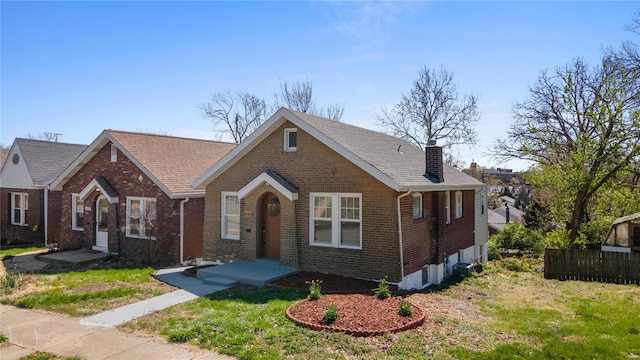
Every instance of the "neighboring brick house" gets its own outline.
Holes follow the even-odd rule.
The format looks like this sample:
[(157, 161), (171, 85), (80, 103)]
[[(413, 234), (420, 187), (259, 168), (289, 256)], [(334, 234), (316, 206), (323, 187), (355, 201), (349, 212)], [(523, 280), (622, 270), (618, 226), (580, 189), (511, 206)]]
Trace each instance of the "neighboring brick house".
[(193, 183), (193, 188), (206, 189), (204, 237), (204, 258), (211, 261), (252, 260), (259, 258), (279, 259), (281, 265), (314, 271), (367, 279), (380, 279), (385, 277), (405, 290), (440, 283), (456, 262), (485, 261), (487, 236), (486, 185), (442, 162), (442, 148), (435, 146), (427, 147), (426, 152), (403, 140), (377, 132), (282, 108)]
[(49, 188), (52, 181), (85, 149), (86, 145), (63, 143), (21, 138), (16, 138), (12, 146), (8, 151), (0, 173), (0, 225), (3, 241), (18, 243), (32, 242), (46, 245), (51, 242), (57, 242), (59, 233), (57, 211), (54, 205), (57, 194), (50, 192)]
[(64, 249), (86, 248), (118, 254), (122, 256), (168, 264), (182, 263), (202, 257), (202, 246), (204, 191), (192, 189), (189, 184), (236, 145), (230, 143), (110, 130), (104, 130), (52, 184), (52, 189), (60, 192), (60, 247)]

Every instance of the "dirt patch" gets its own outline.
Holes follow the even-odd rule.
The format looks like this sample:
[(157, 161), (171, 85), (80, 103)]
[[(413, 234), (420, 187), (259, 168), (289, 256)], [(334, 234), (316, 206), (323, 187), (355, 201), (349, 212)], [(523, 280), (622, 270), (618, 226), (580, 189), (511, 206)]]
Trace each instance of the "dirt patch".
[[(419, 326), (424, 322), (425, 316), (422, 310), (412, 305), (412, 314), (408, 316), (402, 316), (398, 314), (401, 298), (394, 297), (381, 300), (374, 296), (359, 294), (334, 294), (322, 296), (319, 300), (304, 300), (291, 306), (287, 310), (287, 316), (299, 325), (315, 330), (327, 330), (347, 333), (356, 336), (372, 336), (392, 332), (397, 332), (415, 328)], [(324, 318), (326, 306), (335, 305), (338, 313), (337, 319), (329, 324)]]

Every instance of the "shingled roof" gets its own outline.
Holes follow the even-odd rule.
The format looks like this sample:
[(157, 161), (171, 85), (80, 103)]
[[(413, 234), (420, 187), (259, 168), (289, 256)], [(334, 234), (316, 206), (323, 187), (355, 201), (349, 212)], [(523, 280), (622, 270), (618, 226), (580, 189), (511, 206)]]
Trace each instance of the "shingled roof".
[(171, 197), (175, 198), (204, 192), (190, 188), (191, 182), (214, 164), (229, 151), (234, 148), (236, 144), (214, 141), (113, 130), (104, 130), (69, 169), (53, 182), (54, 188), (59, 189), (104, 146), (111, 142)]
[(265, 137), (277, 128), (285, 121), (289, 121), (327, 145), (384, 183), (398, 191), (414, 190), (419, 191), (453, 188), (474, 188), (484, 185), (480, 181), (444, 163), (444, 182), (436, 183), (424, 176), (426, 168), (425, 151), (402, 139), (393, 136), (297, 111), (281, 108), (247, 139), (194, 182), (193, 187), (202, 187), (212, 180)]
[(61, 173), (86, 147), (86, 145), (55, 142), (22, 138), (16, 138), (13, 145), (19, 148), (23, 158), (24, 163), (30, 175), (34, 185), (47, 185)]

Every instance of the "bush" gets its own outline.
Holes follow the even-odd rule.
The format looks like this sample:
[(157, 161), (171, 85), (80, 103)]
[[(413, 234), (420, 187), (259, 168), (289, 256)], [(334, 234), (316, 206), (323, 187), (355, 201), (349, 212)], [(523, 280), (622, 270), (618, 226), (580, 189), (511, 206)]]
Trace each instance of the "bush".
[(411, 316), (412, 314), (412, 308), (411, 304), (407, 301), (405, 300), (401, 300), (399, 307), (398, 313), (399, 315), (404, 317)]
[(495, 243), (496, 248), (517, 249), (525, 251), (534, 251), (540, 253), (544, 251), (545, 246), (544, 237), (540, 231), (527, 228), (522, 224), (515, 223), (513, 224), (507, 224), (503, 230), (489, 239)]
[(321, 296), (321, 285), (319, 285), (323, 282), (320, 280), (313, 280), (309, 282), (305, 282), (309, 284), (309, 295), (306, 297), (311, 300), (318, 300)]
[(495, 236), (493, 236), (488, 240), (487, 249), (487, 255), (489, 260), (498, 260), (502, 258), (500, 248), (497, 243), (497, 240)]
[(391, 292), (390, 292), (388, 283), (387, 283), (386, 279), (380, 279), (380, 283), (379, 283), (377, 288), (373, 291), (378, 299), (383, 300), (390, 297), (391, 296)]
[(329, 324), (334, 322), (338, 317), (339, 316), (336, 305), (334, 304), (330, 304), (324, 307), (325, 312), (324, 317), (325, 322), (329, 323)]
[(531, 258), (515, 258), (511, 257), (503, 260), (502, 261), (504, 268), (510, 271), (519, 272), (532, 272), (536, 270), (536, 265)]

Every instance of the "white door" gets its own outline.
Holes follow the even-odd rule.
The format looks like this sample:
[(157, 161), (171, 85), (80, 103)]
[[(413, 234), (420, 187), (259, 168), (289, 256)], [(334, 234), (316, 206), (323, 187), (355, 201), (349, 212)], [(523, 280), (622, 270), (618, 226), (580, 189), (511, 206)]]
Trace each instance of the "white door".
[(103, 196), (99, 196), (96, 202), (96, 250), (108, 251), (108, 214), (109, 204), (107, 200)]

